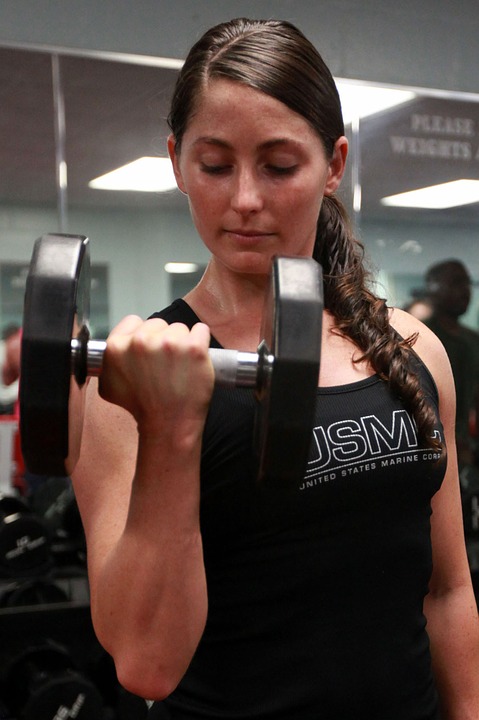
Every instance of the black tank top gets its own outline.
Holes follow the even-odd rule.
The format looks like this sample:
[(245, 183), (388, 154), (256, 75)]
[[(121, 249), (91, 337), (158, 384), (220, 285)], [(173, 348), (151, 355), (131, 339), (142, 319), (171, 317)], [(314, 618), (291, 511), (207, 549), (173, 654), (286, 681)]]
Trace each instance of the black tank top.
[[(208, 587), (209, 611), (205, 632), (188, 670), (175, 693), (151, 710), (151, 718), (193, 719), (290, 720), (437, 720), (438, 702), (432, 672), (423, 606), (432, 567), (430, 531), (431, 498), (441, 485), (446, 464), (435, 451), (419, 446), (414, 422), (384, 381), (375, 376), (344, 386), (319, 388), (310, 458), (304, 480), (290, 493), (263, 487), (256, 482), (252, 444), (255, 402), (253, 390), (215, 388), (204, 433), (201, 473), (201, 522)], [(192, 325), (199, 320), (182, 299), (155, 316)], [(414, 356), (422, 386), (437, 414), (438, 397), (434, 381), (422, 362)], [(436, 431), (443, 437), (439, 419)]]

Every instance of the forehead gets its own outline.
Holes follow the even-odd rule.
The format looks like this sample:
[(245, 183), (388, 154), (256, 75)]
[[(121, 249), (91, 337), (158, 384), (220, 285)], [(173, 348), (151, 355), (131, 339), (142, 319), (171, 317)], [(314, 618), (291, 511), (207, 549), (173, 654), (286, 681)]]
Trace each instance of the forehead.
[(206, 128), (212, 134), (220, 136), (237, 128), (239, 132), (279, 134), (303, 135), (309, 138), (314, 137), (319, 140), (318, 136), (305, 118), (280, 101), (261, 91), (236, 81), (215, 78), (206, 81), (196, 100), (193, 112), (188, 122), (187, 131), (203, 133)]

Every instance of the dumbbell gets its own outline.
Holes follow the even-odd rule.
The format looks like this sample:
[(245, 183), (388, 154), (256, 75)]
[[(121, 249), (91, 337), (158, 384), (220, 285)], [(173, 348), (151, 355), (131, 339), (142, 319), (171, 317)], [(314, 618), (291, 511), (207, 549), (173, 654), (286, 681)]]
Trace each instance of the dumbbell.
[(20, 580), (10, 584), (0, 593), (0, 608), (7, 608), (40, 606), (59, 603), (65, 603), (69, 601), (68, 596), (60, 586), (52, 580), (47, 578), (32, 578), (34, 579)]
[(54, 539), (66, 539), (75, 540), (83, 538), (83, 528), (71, 479), (67, 477), (48, 477), (39, 485), (29, 498), (29, 502), (32, 509), (47, 525)]
[[(23, 325), (20, 396), (20, 431), (25, 462), (31, 472), (50, 475), (70, 475), (79, 457), (83, 422), (86, 377), (100, 374), (105, 342), (91, 339), (88, 327), (89, 318), (90, 258), (88, 237), (73, 235), (44, 235), (35, 242), (26, 285)], [(262, 323), (262, 338), (256, 353), (233, 350), (209, 350), (215, 373), (215, 382), (220, 386), (252, 388), (258, 401), (255, 419), (254, 446), (260, 480), (287, 487), (299, 482), (304, 474), (311, 442), (319, 368), (323, 302), (321, 266), (309, 257), (276, 257), (273, 262), (271, 277)]]
[(22, 577), (36, 575), (45, 571), (51, 564), (50, 541), (49, 533), (45, 523), (31, 511), (27, 503), (20, 498), (5, 495), (0, 497), (0, 574), (4, 577)]
[(2, 698), (14, 716), (22, 720), (57, 720), (71, 718), (78, 720), (104, 720), (103, 704), (100, 692), (87, 676), (76, 667), (66, 648), (55, 642), (47, 640), (23, 650), (9, 659), (2, 674)]
[(47, 477), (30, 496), (29, 502), (33, 511), (47, 526), (51, 535), (51, 547), (53, 563), (58, 571), (61, 567), (64, 572), (67, 567), (71, 570), (76, 567), (79, 571), (86, 566), (86, 542), (82, 523), (71, 480), (67, 477)]

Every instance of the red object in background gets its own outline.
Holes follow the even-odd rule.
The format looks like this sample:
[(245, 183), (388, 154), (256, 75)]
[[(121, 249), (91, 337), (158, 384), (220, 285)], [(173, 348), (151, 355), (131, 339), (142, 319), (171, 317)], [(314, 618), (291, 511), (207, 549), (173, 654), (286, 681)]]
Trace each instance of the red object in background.
[(19, 428), (19, 410), (17, 402), (13, 415), (0, 415), (0, 432), (2, 432), (2, 454), (0, 486), (3, 492), (16, 492), (23, 496), (26, 494), (26, 485), (24, 477), (25, 473), (25, 466), (23, 456), (21, 450), (21, 444)]

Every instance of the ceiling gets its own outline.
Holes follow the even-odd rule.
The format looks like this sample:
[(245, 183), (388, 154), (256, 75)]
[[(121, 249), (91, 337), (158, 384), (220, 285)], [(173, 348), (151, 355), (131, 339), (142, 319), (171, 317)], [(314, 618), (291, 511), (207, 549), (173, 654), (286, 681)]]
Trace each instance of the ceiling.
[[(68, 170), (68, 203), (78, 207), (128, 206), (171, 208), (185, 208), (185, 199), (178, 190), (164, 194), (100, 191), (87, 188), (89, 180), (144, 155), (165, 155), (168, 129), (165, 121), (177, 70), (74, 56), (61, 56), (60, 65), (65, 111), (65, 154)], [(479, 103), (427, 94), (390, 111), (382, 112), (361, 121), (359, 138), (360, 156), (359, 170), (362, 189), (362, 215), (374, 218), (417, 218), (431, 222), (468, 224), (479, 221), (479, 203), (450, 210), (432, 211), (384, 208), (379, 201), (383, 196), (462, 177), (479, 179)], [(57, 204), (53, 92), (51, 56), (47, 53), (0, 48), (0, 204)], [(346, 195), (351, 193), (354, 165), (344, 187)]]

